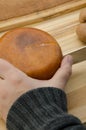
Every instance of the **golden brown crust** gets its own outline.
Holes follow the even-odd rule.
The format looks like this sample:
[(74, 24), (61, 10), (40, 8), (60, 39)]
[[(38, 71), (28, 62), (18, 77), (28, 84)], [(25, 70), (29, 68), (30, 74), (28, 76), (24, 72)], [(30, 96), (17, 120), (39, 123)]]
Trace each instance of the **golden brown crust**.
[(77, 29), (77, 33), (79, 37), (79, 38), (81, 41), (86, 42), (86, 23), (83, 23), (79, 25)]
[(61, 50), (55, 39), (52, 37), (47, 33), (37, 29), (29, 28), (19, 28), (21, 29), (16, 29), (5, 34), (0, 40), (0, 57), (5, 59), (7, 60), (15, 66), (24, 72), (28, 75), (34, 78), (43, 79), (47, 79), (51, 78), (56, 71), (59, 67), (62, 59), (62, 55)]
[(82, 23), (86, 22), (86, 8), (82, 10), (80, 14), (80, 17), (79, 18), (81, 23)]
[(80, 14), (80, 18), (79, 19), (81, 23), (79, 24), (76, 31), (78, 36), (81, 41), (86, 43), (86, 8), (82, 10)]

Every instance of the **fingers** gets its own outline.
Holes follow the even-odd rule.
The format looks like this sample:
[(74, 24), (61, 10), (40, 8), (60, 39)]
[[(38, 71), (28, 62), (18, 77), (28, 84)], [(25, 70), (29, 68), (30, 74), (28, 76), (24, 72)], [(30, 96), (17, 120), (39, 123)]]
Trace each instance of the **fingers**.
[(3, 59), (0, 59), (0, 72), (2, 73), (7, 72), (10, 68), (14, 68), (13, 67), (10, 63)]
[(3, 59), (0, 59), (0, 74), (2, 78), (7, 79), (11, 77), (12, 79), (13, 76), (17, 77), (16, 71), (17, 71), (16, 67), (15, 67), (7, 61)]
[(71, 56), (69, 55), (67, 56), (65, 56), (61, 64), (61, 68), (60, 66), (59, 70), (57, 70), (57, 71), (53, 77), (54, 78), (52, 78), (55, 86), (60, 88), (63, 89), (64, 89), (66, 84), (70, 77), (72, 72), (72, 68), (73, 60)]
[(0, 59), (0, 74), (2, 78), (11, 80), (12, 79), (16, 80), (20, 79), (20, 72), (21, 72), (22, 75), (22, 72), (20, 71), (18, 69), (8, 62), (6, 60)]
[(9, 71), (10, 68), (12, 68), (12, 65), (6, 61), (2, 59), (0, 59), (0, 78), (1, 76), (0, 80), (1, 78), (4, 79), (5, 79), (8, 71)]
[[(53, 86), (54, 86), (58, 87), (62, 89), (64, 89), (65, 86), (71, 74), (72, 70), (72, 57), (70, 56), (65, 56), (63, 60), (60, 68), (55, 74), (51, 80), (52, 83), (51, 84), (49, 80), (49, 83)], [(2, 59), (0, 59), (0, 74), (4, 76), (8, 80), (13, 83), (21, 83), (22, 79), (25, 78), (29, 80), (28, 81), (32, 83), (33, 82), (38, 84), (38, 80), (35, 81), (35, 80), (29, 77), (27, 78), (27, 76), (22, 72), (6, 61)], [(42, 83), (44, 82), (39, 81)]]

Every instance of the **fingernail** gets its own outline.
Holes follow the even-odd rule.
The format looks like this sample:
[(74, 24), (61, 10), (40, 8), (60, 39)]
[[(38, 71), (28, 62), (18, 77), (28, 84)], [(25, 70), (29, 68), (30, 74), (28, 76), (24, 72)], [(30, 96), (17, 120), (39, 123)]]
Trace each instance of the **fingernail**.
[(67, 60), (72, 66), (73, 62), (73, 57), (70, 55), (67, 56)]

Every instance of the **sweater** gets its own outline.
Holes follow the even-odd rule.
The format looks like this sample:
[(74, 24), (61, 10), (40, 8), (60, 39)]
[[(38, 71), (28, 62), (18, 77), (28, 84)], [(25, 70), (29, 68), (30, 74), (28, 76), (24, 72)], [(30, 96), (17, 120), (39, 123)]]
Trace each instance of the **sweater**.
[(66, 95), (64, 91), (60, 89), (52, 87), (41, 87), (43, 88), (39, 88), (31, 90), (20, 96), (14, 103), (11, 107), (8, 113), (7, 118), (6, 124), (7, 128), (7, 130), (86, 130), (86, 128), (81, 122), (78, 118), (70, 114), (68, 114), (67, 106), (67, 102)]

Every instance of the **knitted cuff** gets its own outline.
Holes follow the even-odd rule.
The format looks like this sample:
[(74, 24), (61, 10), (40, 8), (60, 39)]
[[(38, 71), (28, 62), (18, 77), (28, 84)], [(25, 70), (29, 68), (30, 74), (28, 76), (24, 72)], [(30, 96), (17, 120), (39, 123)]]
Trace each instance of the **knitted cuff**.
[(38, 88), (30, 91), (24, 94), (19, 98), (18, 99), (12, 106), (9, 111), (7, 118), (7, 126), (8, 130), (40, 130), (40, 129), (44, 124), (48, 123), (51, 119), (55, 118), (59, 113), (59, 115), (67, 111), (67, 109), (66, 94), (61, 90), (56, 88), (50, 87), (45, 88), (45, 87), (43, 88)]

